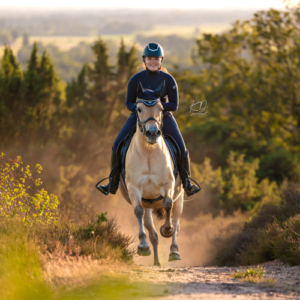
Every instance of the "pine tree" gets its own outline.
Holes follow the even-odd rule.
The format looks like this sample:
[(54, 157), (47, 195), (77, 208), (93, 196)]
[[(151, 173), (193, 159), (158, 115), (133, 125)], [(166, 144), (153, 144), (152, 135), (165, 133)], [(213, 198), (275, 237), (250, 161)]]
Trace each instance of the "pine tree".
[(89, 69), (89, 80), (93, 85), (91, 92), (92, 98), (94, 103), (100, 101), (106, 103), (108, 99), (110, 86), (111, 74), (111, 68), (109, 65), (109, 59), (108, 50), (106, 44), (99, 38), (95, 43), (92, 48), (93, 52), (96, 57), (93, 67)]
[[(49, 135), (52, 135), (57, 128), (54, 130), (55, 123), (53, 119), (60, 101), (60, 93), (57, 86), (58, 80), (55, 69), (47, 52), (44, 52), (41, 58), (39, 56), (37, 43), (34, 43), (30, 58), (27, 67), (22, 84), (22, 97), (25, 108), (23, 115), (24, 131), (26, 127), (26, 130), (31, 133), (32, 142), (35, 142), (38, 138), (40, 143), (44, 143)], [(50, 128), (52, 130), (51, 134), (49, 132)]]
[(88, 80), (87, 76), (88, 70), (88, 65), (85, 63), (79, 74), (76, 80), (73, 78), (70, 84), (69, 82), (66, 89), (66, 103), (69, 110), (68, 120), (73, 121), (67, 125), (77, 128), (82, 128), (83, 124), (89, 121), (89, 117), (88, 112), (89, 111), (88, 102), (90, 98), (88, 87)]
[[(136, 71), (138, 66), (137, 50), (134, 44), (127, 52), (126, 47), (123, 39), (121, 39), (120, 47), (117, 55), (117, 59), (116, 72), (114, 78), (115, 84), (113, 101), (111, 101), (108, 107), (107, 112), (107, 129), (110, 124), (114, 123), (113, 116), (120, 121), (118, 123), (123, 123), (127, 117), (127, 110), (125, 107), (126, 99), (127, 85), (129, 80)], [(118, 110), (115, 108), (118, 107)]]
[(2, 146), (10, 139), (18, 135), (20, 131), (20, 112), (22, 109), (22, 104), (20, 101), (20, 89), (23, 77), (22, 71), (12, 51), (9, 47), (5, 47), (4, 54), (1, 62), (0, 77), (0, 134), (1, 138), (0, 145)]
[(42, 86), (41, 79), (39, 75), (40, 61), (38, 54), (38, 47), (36, 42), (35, 42), (31, 53), (29, 63), (28, 61), (27, 69), (24, 75), (24, 80), (22, 86), (22, 92), (25, 106), (30, 112), (31, 117), (33, 117), (33, 112), (31, 111), (37, 102), (40, 97), (40, 92), (42, 88)]

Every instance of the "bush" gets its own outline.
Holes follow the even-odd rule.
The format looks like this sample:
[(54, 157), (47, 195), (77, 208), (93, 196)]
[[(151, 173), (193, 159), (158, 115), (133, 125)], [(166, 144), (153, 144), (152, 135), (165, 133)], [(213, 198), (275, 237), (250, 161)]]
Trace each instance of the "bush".
[[(270, 204), (279, 204), (280, 201), (278, 185), (274, 182), (270, 182), (267, 177), (260, 182), (256, 175), (259, 165), (259, 160), (256, 159), (251, 162), (244, 161), (244, 154), (238, 155), (231, 151), (227, 159), (227, 164), (223, 169), (220, 167), (213, 169), (209, 158), (206, 158), (202, 164), (193, 164), (192, 173), (192, 177), (198, 181), (202, 187), (204, 191), (197, 197), (201, 197), (202, 203), (206, 202), (210, 212), (223, 210), (225, 213), (230, 214), (239, 209), (242, 211), (249, 211), (254, 215), (263, 205)], [(199, 205), (197, 201), (195, 201), (195, 205)]]
[(300, 265), (300, 190), (298, 185), (290, 183), (282, 192), (280, 205), (264, 205), (257, 215), (250, 220), (244, 227), (242, 231), (235, 236), (229, 238), (218, 242), (220, 243), (220, 249), (217, 258), (216, 263), (220, 265), (248, 265), (257, 264), (276, 259), (280, 259), (292, 265)]
[(82, 215), (74, 211), (64, 211), (64, 213), (59, 215), (59, 218), (57, 224), (52, 224), (42, 227), (36, 227), (34, 233), (44, 248), (44, 253), (48, 253), (50, 256), (58, 251), (64, 256), (66, 255), (77, 256), (90, 256), (94, 259), (102, 259), (116, 261), (121, 260), (125, 262), (132, 262), (134, 253), (130, 248), (133, 241), (131, 237), (121, 233), (119, 230), (117, 222), (115, 218), (109, 219), (106, 218), (106, 213), (97, 214), (95, 218), (90, 218), (87, 211), (84, 211)]
[[(47, 191), (43, 189), (36, 191), (36, 187), (40, 186), (42, 182), (40, 178), (34, 179), (29, 166), (23, 167), (23, 163), (20, 156), (13, 160), (11, 159), (5, 159), (3, 153), (1, 153), (0, 158), (0, 217), (3, 218), (19, 217), (23, 222), (31, 224), (42, 222), (50, 223), (56, 221), (57, 209), (59, 202), (56, 196), (52, 194), (48, 195)], [(42, 169), (42, 165), (36, 164), (36, 173), (41, 173)]]

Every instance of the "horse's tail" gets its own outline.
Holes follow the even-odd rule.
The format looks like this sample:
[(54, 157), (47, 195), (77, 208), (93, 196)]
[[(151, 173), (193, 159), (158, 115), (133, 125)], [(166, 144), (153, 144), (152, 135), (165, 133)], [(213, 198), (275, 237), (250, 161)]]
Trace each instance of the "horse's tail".
[(162, 220), (165, 216), (165, 211), (163, 207), (159, 208), (157, 208), (153, 209), (153, 212), (159, 220)]

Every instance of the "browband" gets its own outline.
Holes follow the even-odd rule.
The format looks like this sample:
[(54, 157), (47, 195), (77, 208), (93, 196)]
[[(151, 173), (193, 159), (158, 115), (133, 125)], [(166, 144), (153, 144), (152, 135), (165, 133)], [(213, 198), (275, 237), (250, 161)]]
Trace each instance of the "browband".
[(160, 99), (158, 98), (154, 100), (146, 100), (139, 98), (137, 98), (136, 103), (142, 103), (146, 105), (147, 106), (152, 106), (160, 101)]

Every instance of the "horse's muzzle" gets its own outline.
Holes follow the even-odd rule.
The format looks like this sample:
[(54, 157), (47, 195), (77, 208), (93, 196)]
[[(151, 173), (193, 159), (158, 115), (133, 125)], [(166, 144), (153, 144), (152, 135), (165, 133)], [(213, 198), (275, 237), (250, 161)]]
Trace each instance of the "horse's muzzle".
[(154, 144), (157, 143), (157, 139), (161, 136), (161, 130), (156, 127), (152, 128), (151, 127), (145, 132), (146, 138), (147, 136), (147, 140), (150, 144)]

